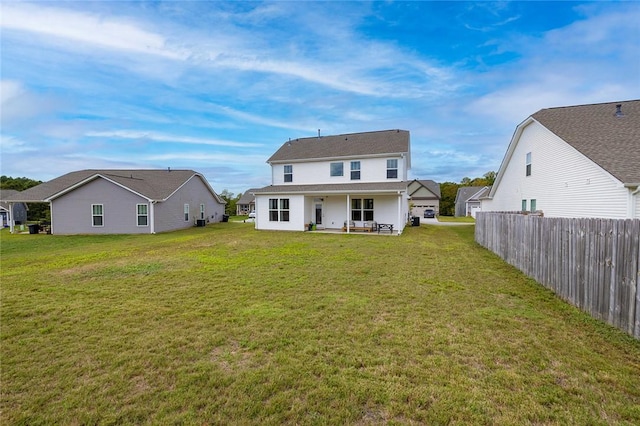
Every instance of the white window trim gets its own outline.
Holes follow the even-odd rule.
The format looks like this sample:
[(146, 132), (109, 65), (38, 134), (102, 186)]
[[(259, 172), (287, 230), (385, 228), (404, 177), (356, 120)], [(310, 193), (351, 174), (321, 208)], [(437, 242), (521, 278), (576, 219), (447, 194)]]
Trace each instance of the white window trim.
[(200, 204), (200, 220), (204, 220), (205, 218), (205, 204)]
[[(290, 199), (286, 198), (274, 198), (269, 200), (269, 222), (290, 222)], [(283, 212), (287, 212), (288, 216), (289, 216), (287, 220), (282, 220)], [(277, 212), (277, 220), (272, 220), (272, 212)], [(285, 199), (289, 205), (289, 207), (285, 209), (282, 205)], [(276, 200), (276, 207), (274, 210), (272, 207), (272, 200)]]
[[(387, 179), (398, 179), (399, 173), (399, 165), (398, 159), (387, 159), (387, 169), (386, 167), (387, 173)], [(390, 170), (395, 170), (396, 177), (389, 177), (389, 171), (392, 171)], [(396, 163), (395, 167), (389, 167), (389, 162), (391, 161), (395, 161)]]
[[(139, 227), (148, 227), (149, 225), (149, 208), (148, 204), (143, 203), (139, 203), (137, 204), (136, 205), (136, 226)], [(147, 221), (146, 225), (140, 225), (139, 223), (139, 219), (142, 215), (143, 216), (147, 218), (146, 223)], [(139, 206), (145, 206), (146, 208), (146, 214), (140, 214), (139, 211)]]
[[(286, 183), (292, 183), (293, 181), (293, 165), (284, 165), (283, 170), (283, 181)], [(287, 180), (287, 176), (291, 176), (290, 180)], [(287, 169), (288, 167), (290, 171), (288, 172), (287, 173)]]
[[(104, 216), (104, 205), (102, 204), (91, 204), (91, 226), (94, 227), (104, 227), (104, 221), (105, 223)], [(101, 217), (102, 219), (102, 224), (100, 225), (95, 225), (94, 218), (97, 217)], [(100, 206), (101, 210), (101, 214), (97, 215), (98, 214), (94, 214), (94, 206)]]
[(184, 211), (183, 209), (184, 217), (184, 221), (187, 222), (188, 222), (190, 217), (189, 212), (189, 204), (184, 204)]
[[(350, 180), (361, 180), (361, 162), (359, 161), (351, 161), (350, 166)], [(356, 178), (352, 177), (354, 172), (358, 172), (358, 177)], [(354, 169), (354, 165), (357, 163), (358, 168), (356, 169)]]
[[(331, 162), (330, 165), (330, 177), (343, 177), (344, 175), (344, 162)], [(334, 169), (333, 171), (334, 165), (339, 165), (340, 167), (339, 174), (334, 174)]]

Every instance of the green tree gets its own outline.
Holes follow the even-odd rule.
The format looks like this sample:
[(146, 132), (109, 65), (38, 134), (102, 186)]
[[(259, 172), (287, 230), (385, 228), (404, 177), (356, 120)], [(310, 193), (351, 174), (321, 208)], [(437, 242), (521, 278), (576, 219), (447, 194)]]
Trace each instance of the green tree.
[(440, 184), (441, 193), (440, 206), (440, 215), (447, 216), (455, 216), (455, 201), (458, 189), (459, 187), (478, 186), (482, 187), (487, 186), (491, 186), (495, 182), (496, 172), (491, 171), (484, 174), (483, 177), (477, 177), (473, 179), (466, 177), (461, 179), (460, 183), (446, 182)]
[(219, 195), (226, 201), (225, 214), (230, 215), (236, 215), (236, 208), (237, 202), (240, 198), (242, 194), (235, 195), (225, 188)]
[(459, 184), (451, 182), (445, 182), (440, 184), (441, 195), (440, 204), (440, 215), (447, 216), (454, 216), (455, 212), (455, 200), (457, 191), (460, 186)]
[[(11, 189), (19, 191), (23, 191), (30, 188), (38, 185), (42, 183), (42, 181), (32, 179), (24, 177), (19, 177), (15, 178), (3, 175), (0, 178), (0, 189)], [(48, 203), (27, 203), (28, 212), (27, 213), (27, 220), (33, 221), (50, 220), (50, 209)]]

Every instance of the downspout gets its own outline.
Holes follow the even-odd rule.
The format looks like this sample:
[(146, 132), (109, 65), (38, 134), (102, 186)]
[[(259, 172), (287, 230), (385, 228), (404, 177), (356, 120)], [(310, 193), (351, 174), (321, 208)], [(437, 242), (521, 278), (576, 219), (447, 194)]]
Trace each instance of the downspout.
[(150, 232), (151, 234), (155, 234), (155, 211), (154, 207), (156, 203), (156, 201), (151, 201), (150, 206)]
[(634, 191), (634, 189), (633, 188), (629, 188), (629, 194), (628, 211), (628, 215), (627, 213), (628, 218), (634, 218), (634, 214), (637, 207), (637, 194), (640, 193), (640, 186), (636, 186)]
[(398, 235), (400, 235), (400, 227), (402, 226), (403, 222), (402, 223), (403, 218), (402, 207), (402, 192), (398, 190), (398, 215), (397, 220), (398, 218), (398, 224), (397, 229), (398, 231)]
[(14, 234), (14, 228), (13, 211), (13, 207), (14, 203), (10, 202), (8, 204), (9, 207), (8, 212), (8, 217), (10, 228), (10, 233)]

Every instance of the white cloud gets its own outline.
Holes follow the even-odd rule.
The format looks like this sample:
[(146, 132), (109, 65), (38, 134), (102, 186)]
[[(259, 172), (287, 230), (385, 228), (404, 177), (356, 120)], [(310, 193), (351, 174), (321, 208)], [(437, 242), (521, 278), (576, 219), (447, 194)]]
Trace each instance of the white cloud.
[(2, 134), (0, 134), (0, 151), (2, 151), (3, 155), (11, 153), (14, 154), (29, 152), (37, 151), (37, 148), (30, 146), (27, 142), (23, 141), (16, 137)]
[(250, 155), (240, 154), (238, 155), (226, 153), (194, 153), (175, 152), (164, 154), (147, 156), (146, 159), (150, 161), (175, 162), (181, 161), (223, 165), (228, 164), (244, 165), (244, 166), (253, 164), (254, 165), (266, 166), (266, 157), (263, 155)]
[(232, 147), (259, 147), (263, 145), (259, 144), (246, 142), (238, 142), (196, 137), (172, 135), (151, 131), (125, 130), (118, 130), (114, 131), (94, 131), (88, 132), (84, 135), (90, 137), (132, 139), (147, 140), (164, 143), (178, 143), (204, 145)]
[(186, 59), (186, 54), (168, 46), (165, 38), (159, 34), (141, 29), (135, 24), (113, 18), (109, 18), (63, 9), (23, 3), (9, 3), (3, 2), (0, 17), (0, 26), (5, 30), (17, 30), (49, 36), (67, 40), (74, 43), (87, 44), (103, 48), (123, 51), (156, 55), (172, 59)]

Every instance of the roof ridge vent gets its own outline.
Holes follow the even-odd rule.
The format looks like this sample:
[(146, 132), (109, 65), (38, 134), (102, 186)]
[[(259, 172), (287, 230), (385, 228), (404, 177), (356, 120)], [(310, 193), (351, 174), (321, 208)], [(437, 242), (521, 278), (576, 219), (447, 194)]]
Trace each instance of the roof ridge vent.
[(618, 104), (617, 103), (616, 108), (615, 116), (619, 118), (622, 117), (626, 116), (625, 115), (621, 110), (622, 104)]

